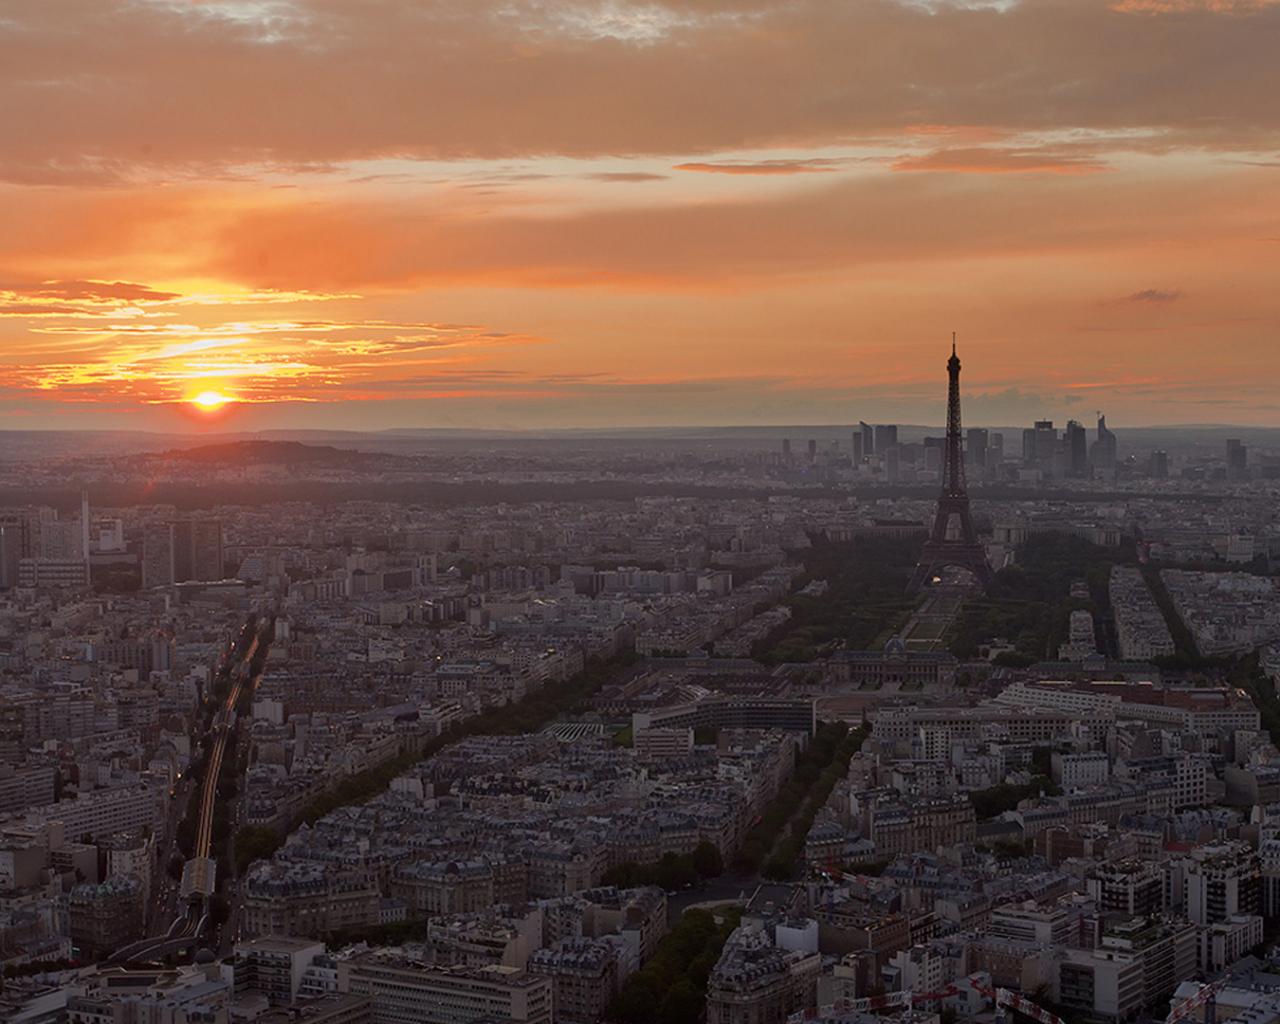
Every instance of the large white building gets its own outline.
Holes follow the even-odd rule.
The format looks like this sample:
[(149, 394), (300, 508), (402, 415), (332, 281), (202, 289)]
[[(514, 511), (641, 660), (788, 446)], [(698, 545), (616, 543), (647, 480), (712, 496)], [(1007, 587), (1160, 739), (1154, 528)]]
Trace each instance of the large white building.
[(443, 968), (415, 958), (405, 949), (365, 954), (338, 964), (338, 991), (367, 996), (373, 1000), (373, 1024), (447, 1024), (476, 1019), (502, 1020), (516, 1024), (552, 1024), (553, 979), (508, 966)]
[(1071, 754), (1056, 752), (1051, 757), (1051, 767), (1053, 781), (1066, 791), (1104, 784), (1110, 777), (1110, 760), (1106, 753), (1098, 751)]
[(87, 791), (74, 798), (33, 808), (13, 820), (0, 821), (0, 825), (35, 828), (48, 823), (61, 822), (66, 840), (79, 842), (87, 835), (91, 841), (110, 834), (143, 828), (156, 828), (162, 823), (165, 793), (162, 789), (140, 784)]

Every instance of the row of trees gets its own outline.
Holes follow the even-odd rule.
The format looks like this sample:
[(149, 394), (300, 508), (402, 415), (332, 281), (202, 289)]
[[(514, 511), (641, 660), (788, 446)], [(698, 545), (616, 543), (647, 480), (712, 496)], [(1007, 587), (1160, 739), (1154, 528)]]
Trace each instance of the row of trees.
[(1143, 577), (1157, 606), (1160, 610), (1170, 631), (1175, 647), (1175, 655), (1156, 659), (1156, 663), (1162, 668), (1177, 671), (1200, 671), (1212, 673), (1227, 669), (1231, 663), (1230, 659), (1203, 656), (1198, 649), (1192, 633), (1182, 620), (1160, 575), (1160, 568), (1150, 563), (1142, 567)]
[(740, 921), (741, 911), (737, 908), (727, 911), (719, 918), (706, 910), (694, 909), (686, 911), (672, 930), (660, 943), (654, 956), (639, 970), (630, 975), (607, 1009), (607, 1019), (614, 1024), (699, 1024), (705, 1011), (707, 981), (729, 936)]
[(647, 885), (655, 885), (669, 891), (679, 889), (700, 881), (720, 876), (725, 868), (718, 846), (704, 839), (692, 852), (681, 855), (669, 852), (656, 863), (644, 865), (628, 862), (609, 869), (602, 878), (602, 884), (628, 888)]
[[(823, 803), (835, 782), (847, 769), (849, 759), (861, 744), (865, 732), (859, 730), (852, 733), (844, 722), (822, 722), (808, 748), (799, 756), (792, 776), (780, 789), (763, 814), (748, 833), (734, 860), (734, 869), (746, 873), (758, 871), (778, 846), (783, 854), (789, 853), (793, 862), (803, 848), (803, 835), (793, 847), (782, 850), (778, 838), (794, 815), (806, 835), (812, 820), (808, 806), (821, 790)], [(814, 813), (822, 804), (818, 803), (813, 809)], [(797, 817), (797, 808), (804, 808)], [(774, 868), (781, 871), (781, 863)]]
[(628, 653), (608, 660), (593, 660), (579, 673), (561, 685), (548, 685), (516, 702), (501, 707), (489, 709), (476, 716), (455, 724), (425, 745), (420, 753), (408, 753), (349, 777), (308, 805), (301, 816), (308, 825), (337, 808), (367, 801), (387, 788), (392, 780), (421, 760), (462, 739), (476, 735), (513, 735), (538, 731), (561, 715), (577, 713), (587, 709), (589, 698), (619, 671), (634, 662), (635, 654)]
[(978, 820), (983, 821), (992, 819), (1007, 811), (1015, 810), (1021, 801), (1042, 795), (1058, 795), (1061, 791), (1048, 777), (1034, 776), (1031, 782), (1023, 785), (1001, 784), (984, 790), (974, 791), (969, 794)]
[(806, 569), (801, 581), (825, 580), (829, 587), (820, 598), (795, 593), (786, 600), (793, 617), (755, 645), (753, 657), (768, 664), (810, 661), (827, 649), (842, 645), (851, 649), (868, 649), (902, 624), (915, 604), (906, 594), (906, 586), (921, 549), (921, 539), (858, 538), (851, 542), (832, 542), (816, 538), (808, 550), (792, 553), (802, 558)]
[[(1032, 534), (1019, 549), (1019, 564), (1000, 570), (983, 596), (967, 599), (953, 627), (949, 648), (959, 659), (975, 658), (981, 644), (997, 636), (1012, 641), (1017, 653), (1003, 657), (1004, 664), (1023, 665), (1056, 656), (1057, 648), (1065, 640), (1071, 611), (1085, 609), (1096, 615), (1107, 610), (1099, 604), (1099, 595), (1106, 595), (1106, 584), (1112, 564), (1134, 562), (1136, 555), (1131, 544), (1114, 549), (1101, 547), (1077, 536), (1065, 533)], [(1071, 598), (1071, 583), (1083, 579), (1090, 584), (1090, 599)]]
[[(419, 753), (406, 753), (349, 777), (309, 803), (301, 818), (309, 825), (337, 808), (367, 801), (387, 789), (391, 782), (421, 760), (459, 740), (474, 735), (506, 735), (537, 731), (560, 715), (582, 711), (590, 697), (617, 672), (635, 660), (633, 653), (608, 660), (594, 660), (579, 673), (560, 686), (547, 686), (515, 703), (493, 709), (453, 726), (427, 743)], [(243, 873), (254, 860), (271, 857), (283, 842), (284, 837), (272, 829), (246, 825), (238, 830), (234, 838), (235, 861), (238, 873)], [(395, 925), (386, 926), (388, 936), (394, 932), (401, 939), (410, 938), (415, 922), (405, 922), (398, 932)], [(373, 941), (381, 936), (368, 931), (358, 936)]]
[[(802, 868), (805, 841), (816, 817), (825, 805), (836, 783), (847, 774), (850, 759), (861, 747), (870, 730), (866, 725), (851, 731), (841, 723), (833, 723), (844, 729), (844, 734), (835, 745), (828, 761), (810, 790), (800, 810), (791, 820), (788, 834), (779, 841), (763, 868), (763, 875), (773, 880), (788, 880), (796, 877)], [(838, 730), (832, 730), (833, 737)]]

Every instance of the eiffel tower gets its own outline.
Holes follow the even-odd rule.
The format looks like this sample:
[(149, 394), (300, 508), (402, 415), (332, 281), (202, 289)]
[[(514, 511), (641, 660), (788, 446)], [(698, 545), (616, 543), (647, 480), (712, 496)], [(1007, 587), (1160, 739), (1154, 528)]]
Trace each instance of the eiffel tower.
[(947, 365), (949, 377), (947, 425), (943, 472), (943, 484), (930, 537), (923, 549), (909, 586), (911, 592), (917, 591), (929, 583), (946, 567), (964, 568), (972, 573), (985, 588), (992, 581), (993, 573), (973, 525), (966, 483), (962, 442), (959, 376), (961, 367), (953, 332), (953, 350)]

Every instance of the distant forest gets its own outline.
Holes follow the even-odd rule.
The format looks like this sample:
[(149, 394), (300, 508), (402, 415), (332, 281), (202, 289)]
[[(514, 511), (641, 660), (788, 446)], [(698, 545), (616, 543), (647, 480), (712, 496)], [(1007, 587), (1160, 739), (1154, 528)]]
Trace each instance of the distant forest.
[[(791, 489), (713, 486), (660, 482), (597, 481), (508, 483), (482, 481), (460, 483), (443, 481), (290, 481), (277, 484), (154, 482), (140, 479), (136, 481), (89, 481), (92, 503), (97, 507), (114, 508), (162, 504), (185, 510), (227, 505), (253, 506), (289, 502), (333, 505), (355, 500), (448, 507), (505, 503), (514, 504), (562, 501), (628, 500), (658, 496), (708, 498), (731, 498), (785, 496), (818, 499), (853, 496), (868, 497), (934, 498), (937, 486), (913, 487), (867, 486)], [(0, 486), (0, 506), (43, 505), (71, 511), (80, 506), (80, 484), (61, 486)], [(973, 488), (975, 500), (1079, 500), (1079, 493), (1008, 487)], [(1215, 504), (1224, 500), (1219, 494), (1161, 495), (1166, 499)], [(1088, 498), (1101, 502), (1133, 495), (1091, 492)]]

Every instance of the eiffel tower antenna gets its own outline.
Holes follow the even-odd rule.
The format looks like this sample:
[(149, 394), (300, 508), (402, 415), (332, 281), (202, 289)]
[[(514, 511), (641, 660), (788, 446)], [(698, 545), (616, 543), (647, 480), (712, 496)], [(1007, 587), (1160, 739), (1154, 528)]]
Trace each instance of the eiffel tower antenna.
[[(966, 569), (975, 575), (984, 587), (991, 582), (993, 574), (973, 525), (965, 476), (961, 419), (960, 380), (961, 363), (956, 350), (956, 337), (953, 331), (953, 350), (947, 365), (949, 382), (948, 389), (947, 428), (944, 452), (943, 481), (932, 530), (923, 550), (910, 584), (910, 590), (915, 591), (930, 583), (943, 569), (951, 567)], [(958, 529), (951, 529), (954, 522)]]

